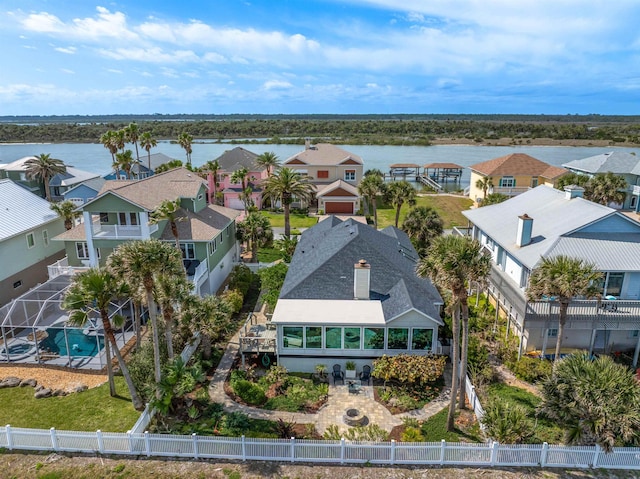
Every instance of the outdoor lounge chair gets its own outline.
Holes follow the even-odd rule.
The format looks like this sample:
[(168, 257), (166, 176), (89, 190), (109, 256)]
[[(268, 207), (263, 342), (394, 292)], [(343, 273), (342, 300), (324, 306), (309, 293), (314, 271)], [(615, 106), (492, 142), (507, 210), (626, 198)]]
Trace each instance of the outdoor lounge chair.
[(363, 369), (359, 376), (360, 376), (361, 383), (365, 383), (365, 381), (367, 385), (369, 385), (371, 381), (371, 368), (369, 365), (365, 365), (364, 367), (363, 365)]
[(332, 374), (334, 385), (336, 384), (336, 381), (340, 380), (344, 385), (344, 372), (341, 371), (341, 366), (338, 364), (334, 364)]

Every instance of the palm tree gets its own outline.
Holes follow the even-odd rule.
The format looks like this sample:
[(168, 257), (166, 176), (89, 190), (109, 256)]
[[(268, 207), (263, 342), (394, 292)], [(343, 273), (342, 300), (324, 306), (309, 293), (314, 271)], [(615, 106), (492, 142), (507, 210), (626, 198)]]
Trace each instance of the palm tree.
[(118, 148), (114, 139), (115, 131), (109, 130), (100, 137), (100, 141), (106, 149), (108, 149), (112, 156), (112, 163), (115, 163), (115, 155), (118, 150)]
[(443, 231), (443, 221), (434, 208), (426, 206), (418, 206), (409, 211), (402, 224), (402, 230), (406, 232), (411, 239), (417, 251), (421, 257), (425, 254), (433, 239), (442, 235)]
[(479, 206), (488, 206), (496, 204), (501, 203), (509, 199), (510, 198), (506, 195), (501, 193), (491, 193), (487, 195), (487, 197), (481, 202), (483, 203)]
[(611, 452), (614, 446), (630, 444), (637, 445), (640, 441), (640, 384), (626, 365), (616, 363), (610, 356), (600, 356), (596, 358), (584, 353), (575, 353), (554, 364), (553, 373), (542, 382), (541, 389), (543, 400), (539, 408), (540, 412), (560, 426), (565, 432), (565, 442), (569, 444), (586, 445), (598, 444), (606, 452)]
[(290, 206), (295, 196), (302, 201), (309, 202), (313, 197), (315, 189), (314, 185), (310, 182), (311, 178), (292, 169), (288, 168), (280, 168), (264, 181), (264, 190), (263, 194), (268, 197), (277, 198), (281, 201), (284, 211), (284, 236), (290, 237)]
[[(468, 322), (469, 317), (467, 283), (472, 282), (483, 283), (489, 275), (491, 264), (490, 257), (480, 254), (481, 246), (479, 242), (468, 237), (448, 235), (435, 238), (426, 257), (422, 258), (418, 264), (416, 271), (419, 276), (428, 277), (441, 289), (448, 289), (451, 293), (453, 301), (452, 307), (453, 313), (453, 349), (452, 360), (453, 368), (452, 388), (447, 428), (451, 432), (454, 428), (454, 417), (456, 405), (456, 390), (460, 382), (460, 408), (465, 408), (465, 381), (467, 365), (468, 333)], [(462, 348), (460, 362), (460, 377), (458, 377), (459, 331), (459, 318), (462, 318)]]
[(72, 202), (68, 200), (60, 202), (51, 204), (50, 207), (59, 217), (64, 219), (65, 230), (69, 230), (73, 228), (75, 218), (80, 217), (82, 213), (76, 209), (76, 205)]
[(154, 372), (156, 384), (161, 381), (161, 369), (160, 348), (157, 318), (157, 309), (154, 297), (159, 276), (177, 276), (184, 275), (181, 253), (173, 246), (155, 239), (142, 241), (129, 241), (122, 244), (110, 255), (107, 261), (107, 267), (111, 269), (117, 277), (124, 281), (135, 291), (142, 285), (144, 290), (153, 332), (154, 362)]
[(278, 240), (274, 241), (274, 246), (282, 253), (284, 262), (286, 263), (290, 263), (291, 259), (295, 252), (298, 242), (298, 236), (292, 236), (290, 237), (284, 237)]
[(573, 298), (577, 296), (594, 297), (600, 293), (598, 286), (603, 274), (595, 270), (595, 265), (580, 259), (560, 255), (550, 258), (542, 258), (541, 263), (532, 270), (526, 294), (528, 300), (541, 300), (543, 296), (550, 298), (555, 297), (555, 301), (559, 301), (559, 321), (554, 361), (559, 361), (568, 307)]
[(128, 126), (124, 128), (125, 136), (126, 140), (131, 143), (134, 144), (136, 152), (136, 161), (139, 161), (138, 141), (140, 138), (140, 131), (138, 125), (134, 122), (128, 125)]
[(572, 172), (564, 175), (559, 178), (556, 183), (555, 188), (563, 191), (565, 186), (573, 185), (585, 187), (591, 178), (587, 175), (583, 174), (579, 174)]
[(242, 240), (247, 242), (252, 252), (252, 262), (257, 262), (257, 253), (259, 246), (266, 244), (273, 239), (273, 234), (270, 223), (268, 218), (259, 212), (254, 211), (249, 213), (245, 219), (237, 224), (238, 235), (240, 236)]
[(396, 208), (395, 221), (395, 227), (398, 227), (401, 208), (405, 202), (410, 206), (415, 206), (416, 202), (416, 191), (410, 183), (404, 179), (400, 181), (394, 182), (386, 187), (385, 196), (386, 201)]
[(126, 130), (122, 129), (121, 130), (117, 130), (113, 132), (112, 140), (114, 144), (117, 148), (118, 150), (123, 151), (126, 144), (126, 136), (125, 131)]
[(157, 146), (157, 140), (152, 137), (150, 132), (145, 132), (140, 135), (140, 146), (147, 151), (148, 157), (148, 164), (147, 166), (149, 171), (149, 175), (151, 175), (151, 167), (150, 152), (152, 148)]
[(385, 193), (385, 185), (383, 177), (375, 173), (370, 173), (363, 178), (358, 186), (358, 191), (366, 200), (368, 205), (372, 212), (374, 219), (374, 227), (378, 229), (377, 210), (377, 196)]
[(264, 152), (256, 158), (255, 162), (259, 166), (267, 170), (267, 177), (271, 176), (273, 170), (274, 170), (280, 166), (280, 161), (279, 163), (278, 156), (273, 152)]
[(127, 179), (131, 179), (131, 172), (134, 165), (136, 161), (132, 156), (132, 151), (127, 149), (126, 151), (116, 154), (116, 163), (114, 164), (114, 168), (117, 171), (122, 170), (125, 172)]
[(187, 132), (182, 132), (178, 137), (178, 144), (185, 150), (187, 162), (187, 167), (191, 166), (191, 161), (192, 147), (193, 137)]
[(206, 171), (207, 175), (211, 175), (212, 192), (210, 192), (209, 201), (210, 204), (216, 204), (217, 200), (218, 173), (220, 170), (220, 166), (218, 160), (211, 161), (211, 160), (201, 167), (201, 171)]
[(191, 293), (194, 285), (184, 276), (160, 276), (157, 281), (157, 300), (161, 310), (165, 325), (165, 337), (167, 348), (168, 360), (174, 359), (173, 340), (174, 318), (177, 313), (176, 306), (182, 304)]
[(65, 165), (62, 160), (51, 158), (50, 154), (44, 154), (44, 153), (29, 159), (24, 163), (26, 176), (29, 179), (34, 179), (44, 182), (45, 196), (48, 201), (51, 201), (50, 186), (49, 184), (52, 177), (58, 174), (65, 173), (67, 170)]
[(183, 306), (181, 313), (181, 323), (189, 329), (191, 333), (200, 332), (202, 336), (203, 359), (210, 359), (212, 350), (212, 341), (217, 340), (227, 325), (231, 316), (232, 312), (230, 305), (218, 296), (211, 296), (199, 297), (191, 294)]
[(176, 200), (164, 200), (155, 210), (151, 215), (150, 220), (150, 224), (155, 224), (165, 220), (169, 223), (173, 237), (174, 236), (176, 248), (180, 251), (179, 233), (177, 223), (185, 220), (185, 217), (178, 215), (178, 212), (181, 207), (179, 198)]
[(492, 183), (492, 178), (488, 176), (484, 176), (476, 181), (475, 186), (483, 191), (483, 203), (485, 199), (486, 199), (488, 190), (493, 188), (494, 186), (493, 181)]
[[(100, 315), (106, 340), (104, 344), (107, 361), (107, 367), (111, 396), (116, 396), (115, 384), (112, 371), (110, 346), (112, 346), (120, 368), (130, 393), (134, 408), (139, 411), (144, 407), (133, 382), (126, 364), (118, 347), (109, 314), (109, 306), (113, 300), (126, 297), (128, 290), (125, 284), (116, 278), (111, 272), (106, 269), (93, 268), (73, 276), (73, 281), (65, 294), (62, 305), (64, 309), (70, 311), (69, 318), (69, 323), (80, 327), (87, 321), (90, 311), (97, 309)], [(121, 321), (123, 317), (114, 317)]]
[(611, 172), (603, 174), (598, 174), (591, 178), (587, 184), (585, 197), (591, 201), (607, 206), (612, 203), (616, 203), (620, 204), (624, 202), (626, 195), (625, 191), (628, 185), (624, 177), (616, 175)]
[(247, 179), (249, 171), (246, 167), (240, 167), (231, 174), (230, 180), (232, 183), (241, 185), (243, 190), (247, 188)]

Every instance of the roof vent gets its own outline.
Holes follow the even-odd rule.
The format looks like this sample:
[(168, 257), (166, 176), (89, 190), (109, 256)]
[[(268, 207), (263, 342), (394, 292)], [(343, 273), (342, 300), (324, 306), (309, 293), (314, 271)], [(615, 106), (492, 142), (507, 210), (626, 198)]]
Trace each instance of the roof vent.
[(565, 198), (568, 200), (575, 198), (582, 198), (585, 190), (584, 188), (576, 185), (568, 185), (564, 187), (565, 194)]

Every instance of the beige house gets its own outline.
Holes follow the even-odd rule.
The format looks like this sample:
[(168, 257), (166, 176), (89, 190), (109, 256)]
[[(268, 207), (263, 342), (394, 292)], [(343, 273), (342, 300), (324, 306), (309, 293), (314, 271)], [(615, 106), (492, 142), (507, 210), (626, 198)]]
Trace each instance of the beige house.
[(313, 182), (320, 190), (322, 185), (329, 185), (338, 179), (355, 186), (359, 183), (363, 176), (363, 161), (361, 157), (331, 144), (322, 144), (312, 145), (307, 140), (304, 150), (294, 155), (283, 162), (283, 166), (296, 170), (311, 177)]
[(339, 179), (328, 185), (324, 186), (319, 186), (316, 195), (318, 202), (318, 211), (322, 210), (327, 214), (342, 214), (353, 215), (360, 209), (360, 196), (356, 187), (344, 181)]
[(569, 172), (565, 169), (551, 165), (523, 153), (514, 153), (470, 166), (471, 174), (469, 193), (469, 198), (480, 204), (485, 196), (485, 192), (475, 184), (481, 179), (490, 178), (493, 186), (487, 189), (486, 194), (499, 193), (510, 197), (515, 196), (540, 185), (555, 186), (558, 179)]

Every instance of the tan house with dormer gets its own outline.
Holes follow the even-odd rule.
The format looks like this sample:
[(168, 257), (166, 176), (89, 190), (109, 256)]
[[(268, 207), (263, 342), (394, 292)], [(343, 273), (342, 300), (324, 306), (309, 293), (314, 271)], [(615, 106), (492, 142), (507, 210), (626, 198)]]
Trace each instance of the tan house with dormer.
[(478, 206), (484, 198), (484, 190), (475, 185), (480, 179), (490, 178), (493, 186), (487, 190), (486, 194), (497, 193), (512, 197), (525, 192), (540, 185), (555, 186), (558, 179), (568, 173), (566, 169), (554, 166), (523, 153), (514, 153), (490, 160), (470, 166), (471, 174), (469, 196)]
[(320, 185), (328, 185), (340, 180), (355, 186), (359, 183), (363, 176), (363, 161), (361, 157), (331, 144), (322, 144), (313, 145), (307, 140), (304, 150), (292, 156), (283, 162), (283, 167), (294, 169), (311, 177), (313, 182), (320, 190)]

